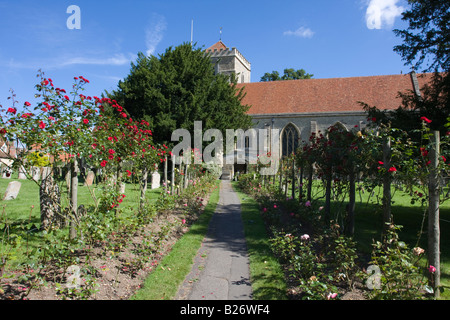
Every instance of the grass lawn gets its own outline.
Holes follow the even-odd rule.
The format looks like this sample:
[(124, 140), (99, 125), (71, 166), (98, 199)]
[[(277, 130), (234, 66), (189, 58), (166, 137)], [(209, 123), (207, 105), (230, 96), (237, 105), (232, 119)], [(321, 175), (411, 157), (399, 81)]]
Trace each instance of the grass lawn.
[[(40, 220), (39, 187), (35, 182), (27, 180), (17, 180), (14, 176), (10, 179), (0, 179), (0, 193), (1, 197), (0, 202), (0, 224), (6, 221), (9, 226), (24, 225), (31, 223), (37, 226), (28, 233), (18, 231), (23, 239), (28, 239), (28, 244), (30, 249), (38, 247), (41, 241)], [(137, 207), (139, 203), (140, 192), (138, 184), (127, 184), (125, 190), (126, 195), (120, 207), (123, 211), (124, 215), (133, 213)], [(80, 182), (78, 188), (78, 205), (82, 204), (86, 207), (95, 204), (92, 193), (98, 198), (101, 194), (101, 189), (94, 184), (89, 188), (85, 186)], [(8, 184), (12, 181), (18, 181), (22, 184), (17, 198), (13, 200), (2, 200)], [(57, 184), (60, 186), (62, 207), (64, 207), (68, 205), (65, 183), (63, 182)], [(148, 189), (146, 196), (149, 202), (156, 199), (160, 193), (162, 189)], [(17, 260), (14, 263), (19, 263), (23, 261), (22, 252), (18, 252)], [(6, 236), (1, 233), (1, 237)]]
[(260, 213), (260, 209), (258, 204), (254, 199), (240, 191), (237, 182), (232, 182), (233, 189), (238, 194), (241, 204), (242, 217), (250, 262), (250, 276), (252, 284), (253, 294), (253, 299), (258, 300), (287, 300), (286, 291), (287, 287), (284, 278), (283, 270), (277, 260), (272, 253), (265, 225)]
[[(417, 202), (413, 205), (409, 196), (400, 191), (393, 191), (393, 195), (392, 214), (394, 223), (403, 227), (399, 235), (401, 240), (408, 244), (411, 248), (418, 246), (427, 250), (427, 220), (424, 214), (427, 208), (422, 206)], [(363, 252), (370, 253), (372, 249), (372, 245), (373, 241), (378, 241), (381, 237), (381, 232), (383, 224), (381, 204), (377, 204), (376, 195), (379, 195), (381, 202), (382, 189), (380, 188), (375, 190), (372, 196), (367, 192), (361, 194), (357, 191), (356, 198), (355, 233), (354, 238), (357, 242), (359, 249)], [(441, 275), (441, 283), (444, 287), (445, 291), (441, 294), (441, 299), (450, 300), (450, 200), (443, 203), (440, 207)], [(322, 189), (317, 183), (313, 192), (313, 199), (321, 198), (317, 202), (318, 206), (324, 205), (325, 200)], [(347, 202), (342, 203), (332, 202), (332, 212), (343, 211)], [(290, 189), (286, 195), (291, 196)], [(424, 259), (423, 264), (427, 263)]]

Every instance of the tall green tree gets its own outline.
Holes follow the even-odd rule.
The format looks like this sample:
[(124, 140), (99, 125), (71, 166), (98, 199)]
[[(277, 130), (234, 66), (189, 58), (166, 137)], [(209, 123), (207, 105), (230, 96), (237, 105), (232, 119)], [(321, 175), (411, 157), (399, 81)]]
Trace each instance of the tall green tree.
[(243, 91), (237, 88), (235, 80), (220, 74), (214, 74), (214, 69), (208, 54), (203, 49), (193, 47), (190, 43), (184, 43), (174, 48), (170, 47), (162, 54), (158, 56), (146, 56), (139, 52), (136, 62), (132, 63), (130, 73), (124, 80), (119, 82), (117, 90), (112, 92), (109, 97), (118, 101), (128, 112), (132, 118), (143, 119), (150, 123), (153, 133), (154, 142), (162, 144), (170, 144), (172, 132), (177, 129), (188, 129), (192, 135), (194, 128), (194, 121), (202, 121), (203, 131), (212, 128), (221, 130), (225, 136), (225, 129), (246, 129), (252, 126), (251, 117), (246, 114), (250, 106), (242, 105)]
[(290, 69), (284, 69), (284, 73), (281, 77), (278, 71), (273, 71), (270, 73), (266, 73), (262, 76), (260, 81), (263, 82), (274, 81), (289, 80), (310, 79), (313, 77), (313, 74), (306, 73), (305, 69), (300, 69), (296, 70), (292, 68), (288, 68)]
[(450, 2), (446, 0), (409, 0), (409, 8), (402, 15), (402, 19), (410, 24), (406, 30), (395, 29), (394, 34), (403, 39), (403, 43), (394, 47), (394, 51), (400, 54), (406, 65), (410, 66), (415, 70), (420, 70), (424, 72), (432, 72), (431, 81), (426, 82), (421, 88), (422, 93), (419, 97), (412, 91), (400, 93), (403, 103), (395, 112), (383, 113), (377, 107), (382, 108), (383, 106), (370, 107), (366, 106), (369, 114), (381, 122), (391, 122), (392, 126), (408, 130), (420, 128), (421, 124), (420, 117), (424, 116), (433, 121), (429, 126), (434, 130), (438, 130), (443, 134), (446, 130), (445, 125), (450, 114), (450, 23)]

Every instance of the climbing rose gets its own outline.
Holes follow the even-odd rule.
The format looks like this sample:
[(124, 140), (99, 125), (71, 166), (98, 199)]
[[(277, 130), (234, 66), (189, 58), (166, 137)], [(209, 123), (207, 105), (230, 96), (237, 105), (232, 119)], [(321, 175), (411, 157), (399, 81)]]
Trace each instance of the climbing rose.
[(327, 297), (328, 300), (333, 299), (337, 297), (337, 293), (329, 293)]
[(39, 128), (44, 129), (46, 125), (45, 126), (45, 122), (44, 124), (41, 120), (39, 123)]
[(105, 160), (103, 160), (100, 165), (103, 167), (105, 167), (107, 163), (107, 161)]
[(423, 117), (420, 118), (421, 120), (427, 122), (427, 123), (431, 123), (432, 121), (429, 119), (423, 116)]
[(414, 255), (419, 256), (425, 252), (425, 250), (419, 247), (415, 247), (413, 250)]
[(430, 265), (428, 269), (429, 272), (431, 273), (435, 273), (436, 272), (436, 268), (434, 266)]
[(306, 240), (310, 239), (310, 236), (307, 234), (305, 234), (301, 236), (300, 239), (302, 240)]
[(83, 123), (86, 124), (90, 123), (89, 122), (89, 120), (87, 119), (83, 119)]
[(397, 171), (395, 167), (391, 167), (388, 171), (391, 172), (393, 172)]

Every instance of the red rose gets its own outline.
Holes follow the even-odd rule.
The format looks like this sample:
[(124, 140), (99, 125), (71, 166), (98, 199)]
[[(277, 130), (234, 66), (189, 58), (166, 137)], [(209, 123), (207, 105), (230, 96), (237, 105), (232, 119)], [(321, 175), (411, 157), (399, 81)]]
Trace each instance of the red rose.
[(103, 167), (105, 167), (107, 163), (107, 161), (105, 160), (103, 160), (100, 165)]
[(29, 106), (32, 105), (28, 102), (25, 102), (24, 104), (25, 106)]
[(83, 119), (83, 123), (86, 124), (90, 123), (89, 122), (89, 120), (87, 119)]
[(423, 116), (423, 117), (420, 118), (421, 120), (427, 122), (427, 123), (431, 123), (432, 121), (427, 118)]
[(44, 124), (41, 120), (39, 123), (39, 127), (40, 129), (44, 129), (46, 125), (45, 126), (45, 122)]

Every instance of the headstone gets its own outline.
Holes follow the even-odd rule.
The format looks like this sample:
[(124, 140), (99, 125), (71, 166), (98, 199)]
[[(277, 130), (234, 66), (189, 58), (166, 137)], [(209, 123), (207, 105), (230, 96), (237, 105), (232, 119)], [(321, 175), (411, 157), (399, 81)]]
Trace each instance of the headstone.
[(11, 179), (11, 170), (8, 168), (6, 168), (3, 172), (2, 178), (7, 179)]
[(120, 182), (119, 189), (119, 193), (124, 194), (125, 194), (126, 184), (124, 182)]
[(87, 186), (91, 186), (93, 184), (95, 177), (95, 173), (93, 171), (89, 171), (86, 178), (84, 185)]
[(71, 289), (77, 289), (80, 287), (81, 283), (81, 279), (80, 274), (81, 274), (80, 270), (81, 270), (79, 266), (76, 265), (72, 265), (67, 268), (66, 274), (67, 274), (66, 288)]
[(31, 172), (33, 180), (38, 181), (40, 180), (41, 175), (40, 168), (38, 167), (31, 167)]
[(16, 199), (19, 193), (21, 187), (21, 183), (17, 181), (13, 181), (9, 183), (4, 196), (3, 200), (11, 200)]
[(27, 178), (26, 172), (24, 167), (22, 166), (19, 168), (18, 179), (22, 180), (26, 180)]
[(160, 177), (161, 179), (159, 172), (155, 171), (152, 175), (152, 181), (151, 188), (154, 189), (160, 188)]

